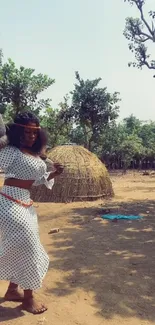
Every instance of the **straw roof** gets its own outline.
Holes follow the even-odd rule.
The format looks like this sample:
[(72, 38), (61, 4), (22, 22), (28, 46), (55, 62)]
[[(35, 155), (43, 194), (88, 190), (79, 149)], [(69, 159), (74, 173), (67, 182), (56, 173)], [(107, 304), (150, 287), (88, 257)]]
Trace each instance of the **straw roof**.
[(58, 162), (64, 165), (64, 169), (63, 173), (59, 176), (55, 178), (55, 183), (52, 192), (44, 187), (46, 186), (41, 186), (33, 188), (31, 195), (32, 195), (32, 199), (38, 202), (68, 202), (85, 200), (89, 201), (92, 200), (96, 200), (100, 198), (113, 196), (112, 184), (110, 180), (108, 172), (105, 166), (97, 157), (97, 156), (90, 152), (82, 146), (63, 145), (56, 147), (48, 152), (48, 157), (54, 162)]

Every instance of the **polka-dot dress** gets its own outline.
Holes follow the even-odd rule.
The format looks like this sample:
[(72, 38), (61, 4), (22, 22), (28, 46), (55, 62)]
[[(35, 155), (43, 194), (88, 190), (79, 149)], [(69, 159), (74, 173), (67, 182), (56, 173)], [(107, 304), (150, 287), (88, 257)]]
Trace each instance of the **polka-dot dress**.
[[(15, 202), (12, 201), (0, 194), (0, 280), (8, 280), (20, 286), (21, 288), (25, 289), (35, 290), (40, 288), (44, 277), (48, 269), (49, 259), (40, 241), (38, 227), (37, 215), (33, 206), (28, 207), (24, 207)], [(50, 172), (46, 172), (46, 165), (40, 158), (25, 154), (15, 147), (8, 146), (0, 150), (0, 167), (5, 173), (5, 178), (13, 178), (25, 180), (34, 180), (33, 186), (37, 186), (41, 184), (45, 184), (51, 190), (54, 182), (53, 180), (47, 181)], [(30, 191), (10, 186), (3, 186), (1, 192), (6, 194), (11, 197), (26, 203), (30, 203)]]

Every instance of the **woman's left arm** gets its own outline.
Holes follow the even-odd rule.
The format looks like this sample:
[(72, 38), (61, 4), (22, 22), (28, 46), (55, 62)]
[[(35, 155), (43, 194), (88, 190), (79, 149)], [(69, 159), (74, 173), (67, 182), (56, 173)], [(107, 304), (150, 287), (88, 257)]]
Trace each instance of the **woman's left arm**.
[(61, 164), (57, 163), (52, 163), (51, 161), (52, 165), (52, 169), (55, 169), (52, 171), (48, 171), (50, 172), (46, 171), (45, 173), (40, 179), (36, 180), (33, 184), (33, 186), (37, 186), (42, 185), (44, 184), (47, 188), (51, 190), (54, 184), (54, 178), (59, 175), (63, 172), (64, 168)]

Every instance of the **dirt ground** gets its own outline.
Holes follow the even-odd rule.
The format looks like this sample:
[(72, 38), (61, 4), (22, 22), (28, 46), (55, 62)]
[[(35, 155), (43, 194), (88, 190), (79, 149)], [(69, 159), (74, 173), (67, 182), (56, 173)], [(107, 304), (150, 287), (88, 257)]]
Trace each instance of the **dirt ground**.
[[(155, 324), (155, 200), (155, 176), (143, 176), (137, 173), (131, 173), (125, 176), (119, 175), (112, 175), (112, 180), (115, 192), (115, 199), (88, 203), (58, 204), (39, 204), (38, 210), (41, 239), (50, 257), (50, 266), (41, 291), (38, 295), (48, 304), (49, 310), (43, 315), (35, 316), (22, 311), (18, 303), (3, 302), (2, 298), (8, 284), (1, 281), (0, 290), (0, 321), (2, 325), (103, 325), (148, 325)], [(141, 221), (118, 221), (117, 223), (104, 221), (100, 218), (105, 208), (109, 208), (112, 213), (134, 214), (144, 216)], [(49, 228), (59, 227), (61, 231), (57, 234), (48, 235)]]

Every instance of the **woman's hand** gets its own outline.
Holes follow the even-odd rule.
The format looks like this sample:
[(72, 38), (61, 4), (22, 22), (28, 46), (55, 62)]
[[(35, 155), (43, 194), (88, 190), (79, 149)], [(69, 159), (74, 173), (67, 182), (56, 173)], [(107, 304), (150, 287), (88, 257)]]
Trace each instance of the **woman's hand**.
[(64, 170), (64, 166), (62, 164), (58, 163), (54, 163), (53, 165), (56, 170), (55, 173), (56, 175), (60, 175), (63, 171)]
[(64, 169), (63, 165), (62, 165), (58, 163), (53, 163), (53, 166), (55, 170), (54, 172), (51, 172), (48, 178), (48, 180), (50, 180), (54, 178), (62, 173)]

